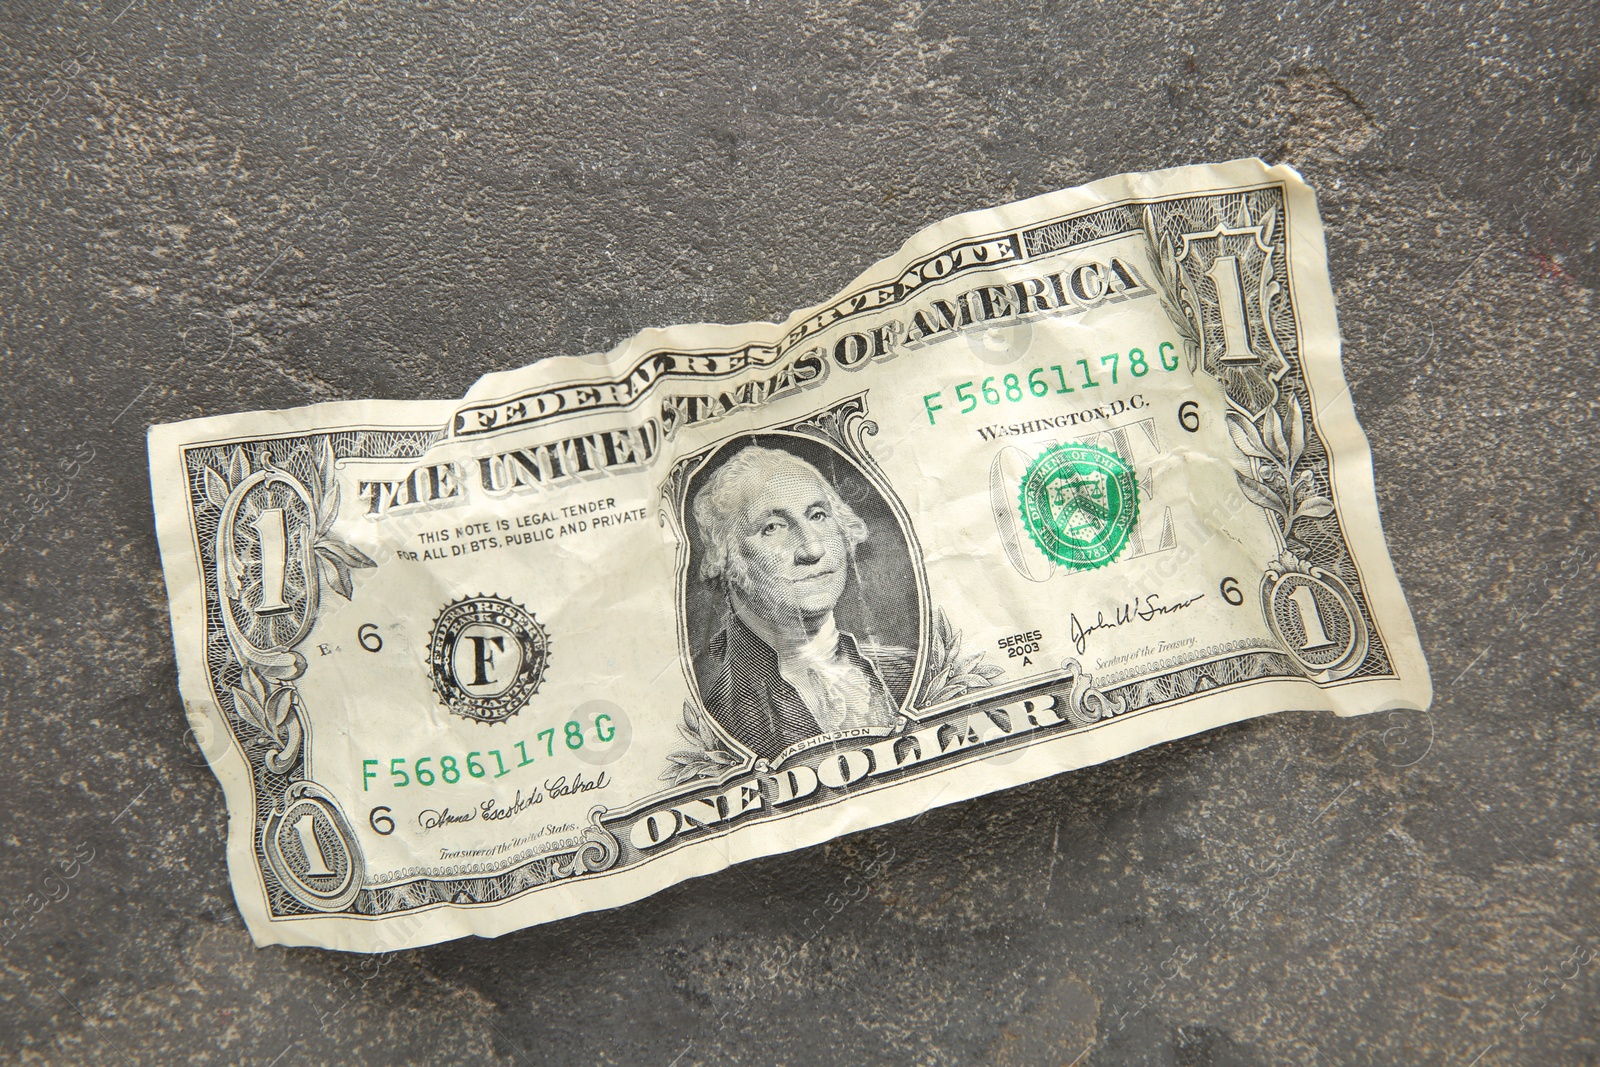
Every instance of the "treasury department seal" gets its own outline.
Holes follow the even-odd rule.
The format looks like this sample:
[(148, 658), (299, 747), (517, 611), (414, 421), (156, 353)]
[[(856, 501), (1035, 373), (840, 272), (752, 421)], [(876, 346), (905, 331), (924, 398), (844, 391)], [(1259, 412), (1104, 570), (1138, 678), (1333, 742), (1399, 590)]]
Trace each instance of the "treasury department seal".
[(1033, 461), (1022, 480), (1020, 494), (1021, 519), (1032, 540), (1047, 557), (1069, 569), (1085, 570), (1100, 567), (1116, 559), (1125, 546), (1138, 514), (1138, 491), (1134, 473), (1118, 454), (1095, 446), (1068, 443), (1053, 446)]
[(434, 621), (429, 645), (428, 662), (438, 699), (452, 712), (477, 722), (502, 723), (520, 711), (537, 690), (548, 662), (548, 635), (530, 612), (507, 598), (482, 594), (449, 603)]

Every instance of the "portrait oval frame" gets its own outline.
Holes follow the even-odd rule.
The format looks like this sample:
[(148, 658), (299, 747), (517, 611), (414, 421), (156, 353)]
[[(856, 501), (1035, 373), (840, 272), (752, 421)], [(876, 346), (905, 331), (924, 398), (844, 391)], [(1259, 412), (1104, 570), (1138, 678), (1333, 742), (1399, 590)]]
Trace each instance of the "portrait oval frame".
[[(866, 440), (878, 427), (865, 417), (864, 399), (856, 397), (798, 422), (728, 435), (678, 463), (663, 490), (667, 513), (680, 539), (674, 594), (681, 664), (694, 704), (708, 710), (703, 673), (709, 645), (726, 613), (726, 600), (698, 572), (705, 550), (693, 507), (694, 497), (716, 470), (750, 444), (786, 452), (814, 467), (870, 529), (868, 540), (858, 549), (836, 612), (836, 625), (863, 646), (905, 648), (913, 657), (910, 670), (897, 685), (884, 681), (899, 712), (915, 717), (912, 703), (922, 681), (931, 608), (920, 548), (907, 511), (868, 449)], [(726, 739), (730, 750), (747, 755), (746, 763), (757, 755), (707, 712), (704, 724)]]

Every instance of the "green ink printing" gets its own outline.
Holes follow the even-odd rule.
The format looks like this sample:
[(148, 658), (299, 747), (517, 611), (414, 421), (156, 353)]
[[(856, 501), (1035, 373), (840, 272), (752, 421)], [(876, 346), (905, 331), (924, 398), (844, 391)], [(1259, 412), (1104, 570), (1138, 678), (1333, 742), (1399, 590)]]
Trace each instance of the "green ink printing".
[(1040, 455), (1030, 466), (1021, 483), (1019, 504), (1022, 521), (1035, 545), (1050, 559), (1071, 570), (1090, 570), (1113, 562), (1121, 553), (1138, 518), (1138, 489), (1134, 472), (1118, 454), (1092, 445), (1057, 444)]

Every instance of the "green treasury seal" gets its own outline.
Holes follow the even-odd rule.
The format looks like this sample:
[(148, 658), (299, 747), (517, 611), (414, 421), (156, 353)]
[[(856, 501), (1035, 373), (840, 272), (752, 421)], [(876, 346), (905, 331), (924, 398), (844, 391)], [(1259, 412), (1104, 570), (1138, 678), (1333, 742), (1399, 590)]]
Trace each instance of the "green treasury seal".
[(1047, 557), (1070, 569), (1092, 569), (1113, 561), (1124, 548), (1138, 515), (1138, 489), (1133, 472), (1118, 454), (1092, 445), (1058, 444), (1040, 455), (1030, 466), (1021, 483), (1020, 506), (1022, 521), (1035, 544)]

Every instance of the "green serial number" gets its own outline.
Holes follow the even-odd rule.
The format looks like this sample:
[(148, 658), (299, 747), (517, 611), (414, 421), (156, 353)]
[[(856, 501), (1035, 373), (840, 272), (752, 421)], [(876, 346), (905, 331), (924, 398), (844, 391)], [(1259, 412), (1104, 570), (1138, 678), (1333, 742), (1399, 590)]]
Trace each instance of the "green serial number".
[[(976, 411), (980, 403), (991, 406), (1022, 401), (1029, 396), (1040, 398), (1054, 394), (1066, 394), (1099, 387), (1088, 359), (1078, 359), (1074, 364), (1078, 369), (1071, 377), (1075, 381), (1081, 376), (1081, 381), (1075, 386), (1069, 383), (1065, 365), (1037, 366), (1025, 374), (1011, 373), (960, 383), (953, 390), (956, 400), (961, 404), (959, 415)], [(1141, 348), (1130, 348), (1126, 356), (1127, 371), (1133, 378), (1141, 378), (1152, 370), (1147, 354)], [(1178, 370), (1179, 362), (1172, 342), (1161, 342), (1157, 349), (1159, 366), (1167, 372)], [(1109, 384), (1117, 385), (1123, 361), (1122, 353), (1114, 352), (1099, 358), (1100, 371), (1110, 370)], [(936, 413), (946, 409), (938, 402), (943, 396), (942, 390), (924, 395), (925, 409), (931, 424), (936, 425)]]
[[(399, 757), (389, 760), (388, 773), (393, 788), (403, 788), (413, 785), (428, 787), (438, 784), (454, 785), (466, 778), (478, 779), (487, 777), (498, 778), (536, 762), (535, 754), (530, 756), (526, 741), (516, 741), (512, 747), (519, 758), (508, 765), (502, 750), (473, 751), (460, 758), (452, 754), (414, 758)], [(547, 758), (556, 757), (558, 740), (568, 750), (575, 751), (584, 747), (586, 736), (582, 724), (568, 720), (559, 735), (555, 727), (539, 732), (537, 738), (546, 742)], [(593, 728), (594, 744), (607, 744), (615, 738), (616, 730), (609, 715), (602, 714), (595, 717)], [(363, 759), (362, 764), (363, 791), (370, 791), (370, 783), (380, 778), (382, 762), (376, 759)], [(486, 761), (492, 759), (492, 768)]]

